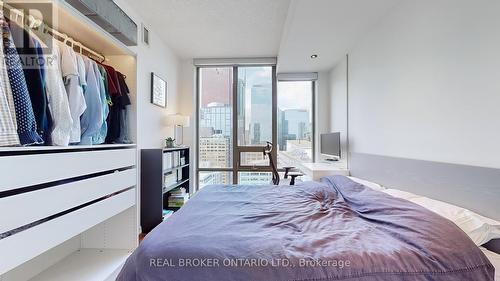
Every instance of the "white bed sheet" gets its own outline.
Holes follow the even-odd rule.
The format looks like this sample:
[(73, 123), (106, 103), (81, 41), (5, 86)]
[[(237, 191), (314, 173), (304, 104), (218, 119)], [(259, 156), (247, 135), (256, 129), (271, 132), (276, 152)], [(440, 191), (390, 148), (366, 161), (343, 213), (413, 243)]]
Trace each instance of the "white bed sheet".
[(385, 187), (382, 186), (376, 183), (366, 180), (355, 177), (350, 176), (346, 176), (350, 179), (356, 182), (373, 189), (379, 191), (385, 190)]
[[(417, 199), (422, 199), (426, 197), (424, 197), (408, 192), (395, 189), (390, 189), (376, 183), (371, 182), (366, 180), (350, 176), (349, 177), (350, 179), (371, 188), (375, 190), (384, 192), (384, 193), (411, 201), (418, 201), (416, 203), (421, 205), (423, 204)], [(500, 281), (500, 254), (490, 251), (485, 248), (480, 246), (479, 247), (490, 261), (495, 268), (495, 281)]]
[(493, 265), (495, 268), (495, 281), (500, 281), (500, 254), (495, 253), (491, 251), (490, 251), (483, 247), (479, 247), (487, 257)]

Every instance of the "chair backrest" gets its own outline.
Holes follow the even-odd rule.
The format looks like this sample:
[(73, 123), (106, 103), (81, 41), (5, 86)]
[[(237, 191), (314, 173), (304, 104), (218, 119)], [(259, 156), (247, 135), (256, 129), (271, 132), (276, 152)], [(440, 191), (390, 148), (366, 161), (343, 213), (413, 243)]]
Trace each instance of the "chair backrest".
[(272, 181), (274, 185), (279, 185), (280, 180), (278, 171), (277, 169), (273, 158), (272, 155), (273, 144), (271, 142), (267, 142), (267, 145), (265, 146), (263, 151), (264, 155), (268, 157), (269, 159), (270, 165), (272, 169)]

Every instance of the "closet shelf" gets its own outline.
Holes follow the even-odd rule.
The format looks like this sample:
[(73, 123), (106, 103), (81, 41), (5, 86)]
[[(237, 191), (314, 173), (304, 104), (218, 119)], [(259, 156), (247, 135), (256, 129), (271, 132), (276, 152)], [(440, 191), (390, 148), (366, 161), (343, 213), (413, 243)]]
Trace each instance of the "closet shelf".
[(81, 145), (59, 146), (30, 146), (8, 147), (0, 147), (0, 152), (13, 152), (34, 151), (51, 151), (70, 150), (74, 150), (105, 149), (128, 148), (132, 148), (136, 146), (135, 144), (102, 144), (100, 145)]
[(76, 281), (99, 280), (114, 280), (116, 276), (130, 254), (132, 252), (125, 250), (115, 250), (109, 249), (105, 250), (93, 249), (81, 249), (71, 254), (59, 262), (53, 265), (30, 280), (31, 281), (65, 281), (69, 280)]

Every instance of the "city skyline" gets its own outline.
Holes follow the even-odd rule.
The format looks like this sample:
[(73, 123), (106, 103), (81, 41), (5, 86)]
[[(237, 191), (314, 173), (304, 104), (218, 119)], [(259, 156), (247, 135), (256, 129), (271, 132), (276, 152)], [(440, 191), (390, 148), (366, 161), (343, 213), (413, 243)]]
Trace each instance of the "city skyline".
[[(233, 141), (233, 134), (237, 134), (237, 145), (241, 146), (250, 145), (264, 145), (266, 141), (272, 141), (272, 89), (271, 68), (253, 67), (238, 68), (237, 95), (236, 101), (232, 101), (232, 68), (210, 68), (202, 69), (200, 85), (199, 134), (199, 150), (200, 168), (232, 168), (234, 146)], [(289, 165), (295, 161), (307, 161), (311, 158), (312, 150), (312, 118), (311, 103), (301, 101), (297, 98), (305, 99), (304, 91), (311, 90), (311, 84), (301, 83), (295, 88), (291, 84), (279, 82), (278, 87), (278, 111), (277, 115), (278, 131), (278, 142), (275, 147), (278, 151), (278, 166)], [(269, 183), (272, 175), (268, 172), (238, 172), (238, 181), (248, 183)], [(200, 184), (221, 183), (232, 183), (232, 177), (230, 172), (200, 173)], [(249, 166), (267, 166), (268, 161), (263, 158), (261, 153), (245, 153), (240, 156), (242, 165)], [(233, 128), (233, 114), (237, 114), (237, 128)], [(237, 112), (233, 113), (233, 102), (237, 102)]]

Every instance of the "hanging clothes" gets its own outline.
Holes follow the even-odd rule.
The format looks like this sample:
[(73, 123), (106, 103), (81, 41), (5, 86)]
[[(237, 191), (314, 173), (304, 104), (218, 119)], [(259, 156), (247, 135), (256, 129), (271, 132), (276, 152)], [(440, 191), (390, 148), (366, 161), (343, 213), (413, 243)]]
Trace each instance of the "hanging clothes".
[(85, 57), (84, 59), (86, 76), (86, 82), (87, 86), (84, 95), (87, 106), (87, 108), (81, 118), (81, 128), (82, 132), (80, 145), (92, 145), (93, 143), (92, 138), (97, 134), (98, 134), (101, 128), (103, 120), (103, 113), (99, 89), (100, 88), (97, 79), (96, 74), (94, 70), (94, 66), (95, 62)]
[(120, 130), (121, 108), (122, 110), (121, 101), (121, 95), (117, 71), (113, 67), (106, 65), (102, 65), (106, 70), (108, 78), (108, 82), (109, 94), (111, 97), (111, 103), (109, 115), (108, 120), (108, 130), (106, 138), (106, 143), (115, 143), (119, 140), (120, 134)]
[(0, 42), (1, 54), (2, 65), (0, 66), (2, 67), (1, 72), (2, 87), (7, 99), (9, 109), (12, 115), (12, 121), (17, 135), (17, 121), (15, 113), (14, 99), (8, 75), (6, 63), (5, 65), (5, 57), (3, 54), (3, 43)]
[(76, 55), (77, 65), (78, 74), (80, 87), (82, 88), (82, 92), (84, 93), (86, 89), (87, 84), (86, 83), (86, 76), (85, 65), (83, 57), (80, 55)]
[(23, 70), (36, 122), (37, 132), (44, 142), (48, 140), (49, 131), (48, 108), (44, 82), (44, 63), (43, 52), (38, 41), (32, 37), (32, 33), (28, 32), (19, 25), (13, 22), (10, 22), (10, 26), (12, 33), (12, 37), (18, 53), (24, 57), (25, 64)]
[[(13, 121), (6, 95), (5, 96), (3, 85), (0, 88), (0, 146), (16, 146), (20, 144), (16, 128)], [(0, 83), (3, 83), (1, 79)]]
[[(15, 116), (15, 112), (14, 103), (7, 71), (7, 68), (5, 62), (5, 57), (3, 54), (3, 35), (0, 39), (0, 108), (0, 146), (15, 146), (20, 145), (19, 138), (17, 132), (17, 126)], [(3, 18), (3, 11), (4, 10), (0, 9), (0, 18)]]
[(98, 67), (102, 77), (105, 91), (106, 99), (108, 106), (109, 107), (112, 103), (109, 89), (109, 85), (108, 76), (106, 70), (104, 66), (100, 64), (98, 64)]
[[(51, 57), (47, 59), (47, 66), (45, 69), (45, 84), (51, 119), (51, 140), (53, 145), (63, 146), (67, 146), (70, 140), (70, 136), (73, 124), (73, 120), (71, 115), (68, 98), (62, 77), (60, 66), (61, 53), (58, 44), (54, 43), (51, 43), (52, 47), (52, 54), (46, 54)], [(45, 38), (45, 40), (53, 40), (50, 36), (49, 38)]]
[(93, 67), (95, 73), (99, 87), (100, 98), (102, 109), (102, 124), (100, 129), (98, 133), (92, 138), (94, 144), (100, 144), (104, 143), (106, 138), (107, 132), (107, 122), (106, 120), (108, 116), (109, 112), (109, 107), (108, 105), (105, 81), (106, 77), (102, 75), (98, 64), (94, 62)]
[(68, 98), (71, 116), (74, 121), (70, 133), (70, 143), (79, 143), (81, 140), (81, 133), (80, 118), (86, 110), (86, 102), (84, 96), (83, 89), (80, 84), (80, 80), (76, 53), (70, 47), (63, 43), (61, 43), (61, 68), (62, 76)]
[(128, 86), (125, 81), (125, 76), (121, 73), (117, 71), (121, 95), (120, 100), (120, 105), (121, 109), (120, 116), (120, 135), (117, 141), (119, 143), (126, 143), (124, 144), (132, 143), (129, 136), (129, 131), (128, 127), (129, 121), (128, 115), (129, 115), (131, 103), (129, 95), (129, 90)]
[(17, 124), (17, 131), (21, 145), (43, 144), (43, 141), (37, 132), (36, 122), (27, 86), (25, 79), (21, 62), (15, 46), (13, 42), (10, 29), (7, 23), (3, 17), (1, 20), (0, 18), (2, 29), (4, 54), (5, 56), (5, 62), (14, 100), (15, 111)]
[[(46, 54), (45, 56), (44, 51), (42, 47), (43, 42), (37, 34), (30, 30), (29, 34), (33, 42), (35, 48), (38, 61), (39, 68), (39, 72), (41, 79), (42, 89), (39, 89), (40, 93), (44, 95), (45, 101), (46, 124), (43, 124), (43, 136), (41, 135), (44, 140), (44, 144), (48, 145), (52, 144), (51, 135), (51, 129), (53, 128), (53, 124), (52, 115), (50, 111), (47, 93), (46, 92), (47, 87), (46, 84), (46, 68), (51, 64), (47, 62)], [(35, 103), (37, 100), (35, 98)], [(33, 99), (32, 102), (33, 105)]]

